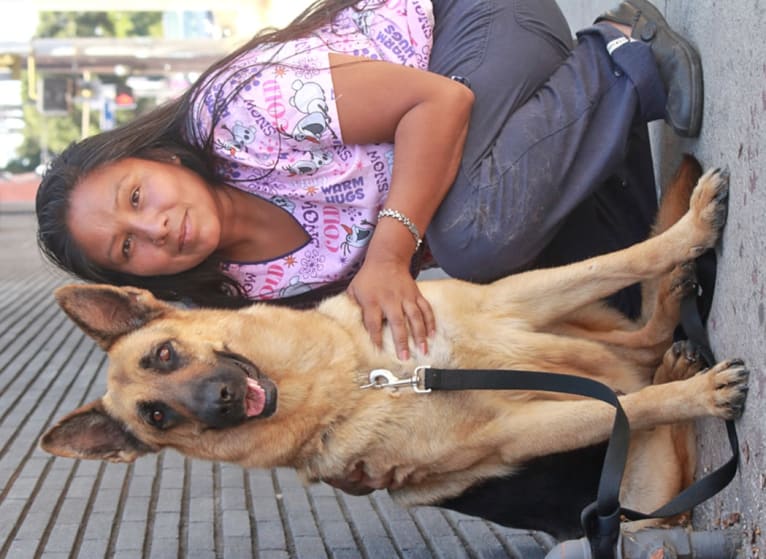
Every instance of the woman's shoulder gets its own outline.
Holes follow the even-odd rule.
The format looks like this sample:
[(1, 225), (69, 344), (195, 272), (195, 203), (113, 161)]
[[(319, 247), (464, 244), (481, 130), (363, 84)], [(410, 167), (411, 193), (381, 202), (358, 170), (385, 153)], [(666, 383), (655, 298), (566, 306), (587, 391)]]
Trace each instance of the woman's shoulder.
[(331, 23), (323, 26), (305, 36), (278, 43), (261, 43), (241, 53), (227, 64), (226, 68), (214, 74), (203, 86), (208, 89), (239, 82), (267, 68), (274, 68), (280, 73), (313, 74), (322, 70), (329, 71), (328, 55), (331, 51), (381, 59), (426, 69), (431, 48), (434, 22), (431, 0), (363, 0), (354, 6), (344, 9), (336, 15)]
[[(327, 25), (306, 36), (281, 43), (262, 43), (241, 53), (198, 85), (189, 118), (195, 137), (206, 138), (213, 132), (223, 151), (231, 152), (229, 158), (240, 159), (244, 151), (259, 156), (258, 160), (249, 162), (261, 167), (262, 159), (267, 167), (274, 166), (274, 153), (283, 154), (288, 147), (303, 152), (326, 148), (339, 144), (341, 135), (334, 98), (329, 53), (338, 52), (382, 60), (423, 69), (427, 68), (430, 54), (433, 19), (430, 0), (366, 0), (337, 14), (331, 25)], [(306, 141), (314, 142), (306, 148)], [(259, 146), (252, 144), (258, 138)]]
[[(333, 50), (423, 68), (427, 68), (432, 42), (434, 20), (431, 0), (366, 0), (341, 12), (331, 26), (327, 26), (323, 29), (326, 34), (324, 38)], [(356, 44), (350, 41), (347, 34), (349, 30), (357, 40)]]
[(423, 68), (427, 68), (432, 42), (434, 20), (431, 0), (362, 0), (355, 5), (339, 12), (331, 22), (302, 37), (284, 43), (263, 45), (254, 51), (246, 53), (244, 57), (250, 61), (267, 62), (273, 64), (284, 64), (286, 68), (318, 67), (327, 63), (326, 55), (331, 52), (337, 52), (393, 62)]

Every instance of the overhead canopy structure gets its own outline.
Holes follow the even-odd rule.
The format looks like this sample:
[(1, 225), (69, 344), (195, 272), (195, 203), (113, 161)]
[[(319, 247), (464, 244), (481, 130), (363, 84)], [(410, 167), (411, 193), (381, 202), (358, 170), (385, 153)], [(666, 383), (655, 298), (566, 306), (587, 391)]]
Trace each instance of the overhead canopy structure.
[(251, 8), (257, 10), (266, 10), (275, 0), (131, 0), (131, 2), (110, 2), (103, 0), (4, 0), (9, 4), (30, 5), (39, 11), (134, 11), (209, 10), (241, 10)]
[(109, 38), (45, 39), (35, 39), (30, 42), (28, 56), (34, 57), (34, 61), (37, 71), (51, 73), (64, 73), (88, 71), (95, 73), (136, 74), (165, 74), (173, 72), (194, 72), (203, 70), (213, 62), (231, 51), (237, 46), (236, 42), (226, 39), (160, 39), (141, 37), (119, 39)]

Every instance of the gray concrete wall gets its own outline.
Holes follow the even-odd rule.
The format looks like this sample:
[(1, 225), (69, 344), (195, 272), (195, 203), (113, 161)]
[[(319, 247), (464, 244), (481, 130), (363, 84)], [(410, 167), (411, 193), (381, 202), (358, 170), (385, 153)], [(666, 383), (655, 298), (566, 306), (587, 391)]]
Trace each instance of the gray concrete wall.
[[(695, 511), (695, 525), (699, 528), (724, 527), (742, 534), (742, 558), (762, 558), (766, 550), (761, 526), (766, 518), (764, 494), (766, 490), (766, 430), (763, 426), (766, 409), (764, 394), (766, 390), (766, 270), (763, 265), (766, 252), (766, 49), (762, 34), (766, 27), (766, 0), (657, 0), (655, 4), (675, 29), (690, 39), (698, 48), (702, 58), (705, 87), (704, 120), (700, 138), (680, 140), (663, 122), (651, 125), (656, 172), (661, 181), (667, 178), (684, 151), (692, 153), (707, 167), (729, 167), (731, 179), (728, 221), (718, 250), (719, 264), (715, 296), (709, 326), (713, 350), (719, 359), (737, 356), (745, 359), (751, 370), (751, 387), (745, 415), (738, 423), (742, 461), (739, 474), (725, 491)], [(707, 472), (728, 460), (729, 452), (722, 421), (704, 421), (699, 424), (699, 473)], [(587, 26), (603, 10), (614, 5), (612, 0), (558, 0), (574, 30)]]

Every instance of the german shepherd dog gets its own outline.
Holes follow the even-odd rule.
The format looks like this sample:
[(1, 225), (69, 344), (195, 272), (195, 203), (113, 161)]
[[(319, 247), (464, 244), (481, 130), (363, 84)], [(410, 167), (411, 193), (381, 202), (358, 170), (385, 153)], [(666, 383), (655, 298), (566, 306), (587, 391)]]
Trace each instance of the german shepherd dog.
[[(615, 410), (603, 402), (542, 392), (474, 390), (419, 393), (406, 386), (396, 390), (369, 388), (371, 370), (383, 369), (403, 378), (421, 366), (466, 369), (521, 369), (569, 373), (601, 381), (617, 392), (634, 431), (620, 501), (632, 509), (651, 512), (691, 482), (695, 460), (692, 420), (707, 416), (732, 419), (742, 414), (749, 373), (741, 360), (728, 360), (704, 370), (692, 349), (672, 342), (679, 315), (679, 299), (694, 285), (693, 259), (715, 245), (725, 220), (728, 179), (719, 169), (703, 173), (687, 160), (663, 197), (652, 237), (626, 249), (561, 267), (522, 272), (483, 286), (452, 279), (421, 282), (420, 289), (433, 307), (438, 327), (426, 356), (415, 348), (408, 362), (397, 360), (388, 334), (382, 350), (373, 345), (362, 323), (360, 309), (343, 293), (308, 311), (257, 303), (242, 310), (184, 309), (155, 299), (150, 293), (136, 288), (78, 284), (61, 287), (54, 293), (64, 311), (110, 356), (106, 395), (70, 413), (42, 437), (41, 448), (59, 456), (125, 462), (168, 447), (195, 458), (236, 463), (247, 468), (292, 467), (308, 482), (344, 479), (361, 468), (370, 487), (385, 487), (402, 506), (439, 504), (486, 480), (512, 476), (537, 459), (603, 443), (610, 434)], [(610, 293), (642, 281), (644, 300), (642, 319), (631, 321), (602, 302)], [(562, 534), (562, 527), (541, 521), (532, 528)]]

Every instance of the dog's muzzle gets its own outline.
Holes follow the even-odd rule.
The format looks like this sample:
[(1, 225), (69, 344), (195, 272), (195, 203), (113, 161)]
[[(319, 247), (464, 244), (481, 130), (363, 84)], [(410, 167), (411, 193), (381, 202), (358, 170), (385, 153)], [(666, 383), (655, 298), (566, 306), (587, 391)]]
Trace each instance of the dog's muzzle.
[(197, 381), (193, 387), (190, 396), (191, 400), (189, 408), (198, 419), (211, 428), (219, 429), (237, 426), (250, 419), (270, 417), (277, 409), (277, 389), (273, 382), (259, 372), (255, 365), (240, 356), (223, 354), (219, 367), (210, 375)]

